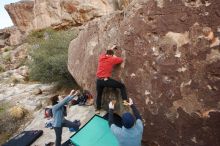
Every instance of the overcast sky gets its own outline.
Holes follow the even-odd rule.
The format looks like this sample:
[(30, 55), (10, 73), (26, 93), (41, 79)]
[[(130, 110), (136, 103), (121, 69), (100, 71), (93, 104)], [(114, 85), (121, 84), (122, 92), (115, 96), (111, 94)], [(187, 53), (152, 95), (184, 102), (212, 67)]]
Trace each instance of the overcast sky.
[(20, 0), (0, 0), (0, 29), (10, 26), (14, 25), (13, 24), (7, 12), (4, 8), (4, 5), (7, 4), (8, 4), (19, 1)]

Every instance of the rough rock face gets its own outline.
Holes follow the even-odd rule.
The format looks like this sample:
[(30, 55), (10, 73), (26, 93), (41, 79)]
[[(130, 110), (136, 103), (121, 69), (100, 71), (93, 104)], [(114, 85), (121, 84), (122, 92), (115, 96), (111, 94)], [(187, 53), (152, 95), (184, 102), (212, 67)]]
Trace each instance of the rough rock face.
[(1, 29), (0, 32), (0, 48), (2, 48), (6, 46), (13, 46), (21, 44), (21, 43), (23, 40), (25, 36), (17, 27), (8, 27), (10, 28)]
[[(129, 5), (127, 10), (122, 13), (116, 13), (104, 18), (100, 18), (89, 23), (76, 39), (71, 42), (69, 49), (69, 59), (68, 66), (71, 73), (79, 85), (90, 90), (95, 96), (95, 76), (97, 65), (98, 55), (113, 44), (117, 44), (122, 50), (118, 52), (124, 58), (124, 62), (121, 66), (116, 68), (113, 78), (119, 79), (125, 83), (129, 97), (133, 98), (144, 119), (145, 128), (144, 130), (143, 145), (158, 146), (215, 146), (220, 145), (220, 132), (219, 128), (220, 118), (220, 61), (220, 48), (219, 44), (220, 18), (219, 12), (220, 4), (219, 0), (210, 0), (206, 1), (198, 0), (194, 1), (182, 0), (165, 1), (161, 0), (138, 0)], [(103, 98), (106, 100), (109, 96), (106, 92)]]
[(8, 12), (15, 26), (16, 26), (22, 31), (26, 31), (45, 28), (46, 27), (52, 26), (56, 28), (64, 27), (72, 25), (81, 25), (90, 20), (110, 13), (117, 9), (125, 7), (131, 0), (93, 0), (95, 1), (87, 0), (35, 0), (35, 1), (32, 0), (28, 1), (22, 1), (15, 3), (10, 4), (5, 6), (5, 8)]
[(20, 1), (20, 2), (8, 4), (9, 5), (5, 5), (5, 9), (6, 9), (13, 22), (15, 26), (19, 26), (17, 27), (22, 31), (27, 31), (28, 28), (32, 28), (32, 21), (34, 17), (33, 18), (34, 14), (33, 11), (34, 5), (34, 1)]
[(23, 44), (17, 47), (6, 47), (1, 49), (0, 52), (1, 56), (0, 54), (0, 59), (1, 67), (5, 69), (3, 70), (10, 70), (17, 69), (25, 63), (25, 61), (28, 57), (28, 49), (29, 45), (26, 43)]

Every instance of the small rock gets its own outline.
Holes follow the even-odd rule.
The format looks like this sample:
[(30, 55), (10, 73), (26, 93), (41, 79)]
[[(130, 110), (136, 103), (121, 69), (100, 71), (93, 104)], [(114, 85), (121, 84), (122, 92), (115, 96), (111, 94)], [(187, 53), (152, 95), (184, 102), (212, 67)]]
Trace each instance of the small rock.
[(181, 67), (180, 69), (179, 67), (177, 71), (180, 72), (184, 72), (188, 69), (185, 67)]
[(175, 57), (180, 58), (181, 56), (181, 52), (177, 51), (176, 52)]
[(134, 77), (136, 76), (135, 73), (133, 73), (129, 76)]
[(0, 48), (6, 47), (5, 46), (5, 44), (4, 40), (0, 40)]
[(11, 83), (10, 82), (9, 87), (14, 87), (15, 85), (15, 83)]
[(180, 21), (183, 22), (185, 22), (187, 18), (187, 14), (183, 15), (181, 18), (180, 16)]
[(211, 90), (212, 90), (212, 87), (209, 85), (207, 85), (208, 89)]
[(145, 95), (149, 95), (151, 93), (147, 90), (145, 90)]
[(150, 101), (150, 99), (148, 97), (145, 101), (145, 102), (147, 106)]
[(34, 89), (32, 93), (35, 95), (37, 95), (42, 94), (42, 90), (39, 88), (35, 88), (37, 89)]
[(192, 142), (197, 143), (196, 137), (193, 137), (191, 140)]

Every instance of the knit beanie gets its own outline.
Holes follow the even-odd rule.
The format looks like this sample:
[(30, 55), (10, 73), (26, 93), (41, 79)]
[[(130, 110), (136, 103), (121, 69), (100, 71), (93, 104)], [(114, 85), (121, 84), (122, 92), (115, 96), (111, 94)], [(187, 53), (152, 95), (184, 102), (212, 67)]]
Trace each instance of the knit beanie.
[(128, 129), (132, 127), (134, 124), (135, 120), (132, 114), (128, 112), (127, 112), (123, 114), (122, 117), (122, 122), (124, 127)]

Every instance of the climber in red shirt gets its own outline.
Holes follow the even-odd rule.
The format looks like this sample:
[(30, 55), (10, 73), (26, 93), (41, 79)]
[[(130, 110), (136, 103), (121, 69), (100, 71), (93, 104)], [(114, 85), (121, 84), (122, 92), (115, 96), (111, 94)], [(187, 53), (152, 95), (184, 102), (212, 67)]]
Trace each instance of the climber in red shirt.
[(124, 84), (111, 78), (112, 70), (114, 66), (114, 65), (119, 64), (123, 62), (123, 59), (114, 55), (114, 50), (118, 48), (114, 45), (110, 50), (107, 50), (105, 54), (102, 54), (99, 56), (97, 73), (96, 74), (97, 78), (96, 83), (97, 96), (96, 101), (96, 113), (99, 114), (100, 112), (101, 106), (102, 94), (104, 87), (117, 88), (119, 88), (121, 93), (122, 98), (125, 105), (127, 102), (127, 96), (126, 89)]

